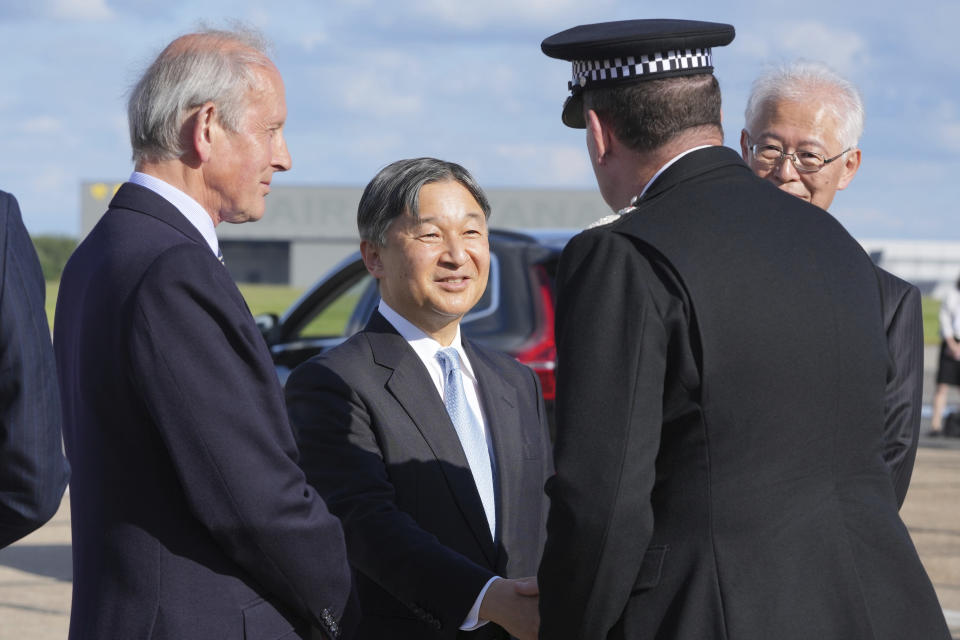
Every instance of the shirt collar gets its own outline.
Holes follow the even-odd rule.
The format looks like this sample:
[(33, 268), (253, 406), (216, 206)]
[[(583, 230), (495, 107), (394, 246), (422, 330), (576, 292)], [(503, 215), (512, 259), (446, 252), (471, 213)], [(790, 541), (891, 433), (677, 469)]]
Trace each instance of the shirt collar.
[[(381, 314), (409, 344), (425, 364), (430, 363), (439, 365), (436, 359), (436, 354), (443, 346), (394, 310), (381, 298), (378, 309)], [(449, 346), (454, 347), (457, 351), (460, 357), (463, 372), (471, 379), (476, 381), (472, 366), (463, 349), (459, 323), (458, 323), (455, 337)]]
[(208, 212), (195, 200), (187, 194), (166, 182), (151, 175), (134, 171), (128, 181), (148, 189), (165, 199), (177, 209), (201, 234), (215, 255), (219, 255), (219, 245), (215, 230), (215, 226)]
[(660, 168), (647, 183), (639, 195), (631, 203), (631, 204), (642, 199), (645, 194), (658, 177), (663, 173), (673, 164), (683, 157), (697, 150), (710, 147), (714, 145), (701, 145), (686, 150), (671, 159)]

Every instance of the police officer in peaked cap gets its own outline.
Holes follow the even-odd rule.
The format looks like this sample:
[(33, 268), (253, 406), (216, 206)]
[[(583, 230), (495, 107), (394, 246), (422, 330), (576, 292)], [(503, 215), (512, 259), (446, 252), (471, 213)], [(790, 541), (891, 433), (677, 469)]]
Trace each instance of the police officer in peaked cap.
[(559, 265), (556, 328), (558, 355), (556, 474), (546, 484), (551, 501), (546, 549), (539, 571), (541, 638), (550, 640), (615, 638), (673, 640), (946, 639), (950, 637), (936, 596), (898, 512), (892, 481), (882, 455), (885, 380), (890, 373), (875, 267), (857, 242), (829, 215), (755, 177), (736, 152), (723, 146), (720, 89), (714, 74), (714, 51), (735, 38), (731, 25), (687, 20), (632, 20), (579, 26), (553, 35), (541, 43), (545, 54), (573, 63), (562, 119), (567, 126), (585, 129), (588, 152), (602, 196), (615, 213), (570, 240)]

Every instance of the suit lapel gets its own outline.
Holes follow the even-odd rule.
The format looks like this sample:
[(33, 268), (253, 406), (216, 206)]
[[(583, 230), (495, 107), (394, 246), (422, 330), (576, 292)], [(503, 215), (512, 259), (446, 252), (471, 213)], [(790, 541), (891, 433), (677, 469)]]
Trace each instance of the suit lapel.
[(365, 329), (377, 364), (392, 370), (385, 384), (387, 390), (403, 408), (417, 428), (438, 461), (451, 491), (491, 567), (496, 565), (496, 552), (480, 498), (459, 439), (440, 397), (423, 364), (413, 350), (381, 314), (375, 312)]
[(524, 511), (521, 502), (523, 497), (521, 476), (525, 466), (516, 462), (523, 454), (524, 446), (519, 414), (516, 389), (504, 383), (500, 372), (490, 360), (467, 340), (463, 340), (464, 349), (471, 362), (478, 381), (479, 394), (492, 440), (495, 459), (497, 518), (500, 548), (511, 548), (514, 524)]

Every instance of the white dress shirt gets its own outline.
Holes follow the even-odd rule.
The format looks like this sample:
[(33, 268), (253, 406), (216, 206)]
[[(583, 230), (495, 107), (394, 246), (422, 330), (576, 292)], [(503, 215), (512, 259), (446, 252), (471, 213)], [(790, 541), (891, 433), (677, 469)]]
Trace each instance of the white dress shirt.
[(685, 150), (671, 159), (662, 166), (658, 170), (647, 183), (637, 198), (638, 200), (642, 199), (645, 194), (660, 175), (666, 171), (669, 167), (683, 157), (697, 150), (710, 147), (715, 145), (701, 145)]
[(152, 191), (171, 203), (201, 234), (215, 255), (219, 255), (219, 245), (215, 230), (215, 226), (209, 213), (195, 200), (187, 194), (159, 178), (143, 173), (134, 171), (127, 182), (139, 185)]
[(941, 337), (945, 340), (948, 338), (960, 338), (960, 291), (955, 287), (951, 287), (947, 294), (945, 299), (941, 305), (939, 312), (939, 317)]
[[(395, 311), (381, 299), (378, 308), (380, 313), (408, 343), (423, 363), (442, 400), (445, 382), (442, 368), (435, 355), (443, 346)], [(456, 348), (461, 360), (460, 372), (463, 378), (465, 395), (470, 408), (478, 418), (482, 427), (490, 456), (493, 475), (496, 479), (496, 467), (489, 430), (479, 399), (477, 379), (470, 362), (462, 346), (460, 328), (458, 324), (456, 334), (450, 346)], [(469, 631), (483, 626), (488, 621), (479, 619), (479, 608), (485, 594), (489, 587), (499, 576), (494, 576), (485, 584), (460, 627), (461, 630)]]

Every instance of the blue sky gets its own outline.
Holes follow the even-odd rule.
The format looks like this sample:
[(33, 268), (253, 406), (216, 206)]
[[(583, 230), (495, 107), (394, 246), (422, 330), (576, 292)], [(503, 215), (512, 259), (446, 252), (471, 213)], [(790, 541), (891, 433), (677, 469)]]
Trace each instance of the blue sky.
[(960, 240), (957, 180), (960, 173), (960, 62), (954, 33), (960, 21), (960, 2), (840, 2), (836, 1), (674, 2), (669, 10), (657, 11), (656, 4), (608, 0), (411, 0), (407, 1), (333, 0), (268, 2), (152, 0), (0, 0), (0, 87), (0, 188), (18, 196), (30, 232), (78, 234), (81, 181), (125, 179), (131, 168), (125, 113), (126, 92), (167, 41), (204, 23), (220, 27), (235, 19), (259, 28), (274, 45), (273, 57), (286, 81), (288, 108), (287, 134), (294, 170), (277, 176), (275, 185), (364, 185), (382, 165), (402, 157), (430, 155), (463, 163), (485, 187), (595, 188), (581, 132), (563, 127), (559, 118), (570, 70), (568, 64), (542, 56), (538, 45), (545, 36), (577, 24), (627, 18), (688, 18), (730, 22), (738, 33), (731, 45), (714, 51), (716, 70), (723, 91), (726, 143), (737, 148), (749, 84), (764, 66), (801, 57), (825, 61), (860, 86), (867, 110), (863, 165), (852, 186), (836, 198), (831, 211), (859, 238)]

